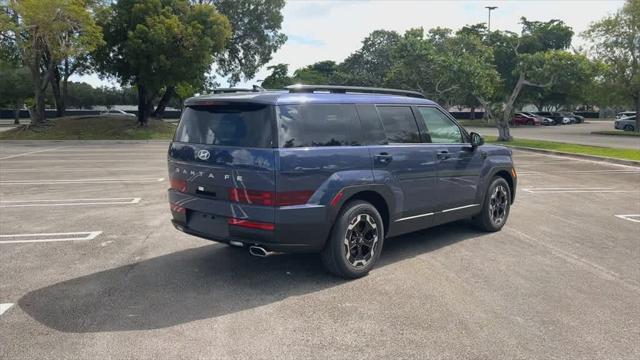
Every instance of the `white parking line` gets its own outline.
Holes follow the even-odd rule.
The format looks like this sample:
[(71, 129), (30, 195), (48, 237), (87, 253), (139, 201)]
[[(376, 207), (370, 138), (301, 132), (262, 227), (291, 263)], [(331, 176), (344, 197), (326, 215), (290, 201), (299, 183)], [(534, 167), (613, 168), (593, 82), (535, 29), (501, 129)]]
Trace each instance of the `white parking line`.
[(558, 187), (556, 188), (523, 188), (522, 190), (526, 192), (533, 193), (631, 193), (640, 192), (640, 191), (630, 190), (617, 190), (614, 188), (599, 188), (595, 187), (591, 188), (586, 187), (584, 188), (571, 187), (563, 188)]
[(609, 170), (545, 170), (544, 172), (536, 171), (532, 171), (526, 170), (518, 173), (518, 175), (546, 175), (555, 173), (560, 174), (574, 174), (578, 175), (583, 174), (597, 174), (601, 173), (606, 174), (613, 173), (620, 174), (618, 173), (627, 174), (640, 174), (640, 169), (636, 170), (618, 169), (611, 169)]
[(640, 223), (640, 214), (628, 214), (624, 215), (615, 215), (616, 217), (633, 222)]
[(572, 157), (557, 155), (538, 153), (538, 155), (551, 158), (560, 159), (571, 160), (577, 162), (584, 162), (596, 164), (609, 167), (617, 167), (637, 170), (638, 168), (637, 166), (627, 165), (614, 163), (603, 161), (587, 159), (575, 157)]
[(54, 200), (50, 199), (46, 200), (20, 200), (0, 201), (0, 208), (23, 207), (34, 207), (57, 206), (95, 205), (111, 205), (138, 204), (141, 200), (141, 198), (138, 197), (134, 198), (108, 198), (86, 199), (58, 199)]
[(39, 150), (23, 153), (7, 156), (0, 158), (0, 160), (10, 159), (22, 156), (50, 151), (53, 151), (59, 149), (65, 148), (65, 146), (61, 147), (60, 147), (45, 149)]
[(12, 303), (0, 303), (0, 315), (4, 314), (4, 313), (15, 304)]
[(116, 178), (112, 179), (79, 179), (57, 180), (27, 180), (5, 181), (0, 181), (0, 185), (33, 185), (44, 184), (48, 185), (63, 184), (68, 184), (89, 183), (93, 184), (106, 183), (120, 183), (143, 182), (159, 182), (164, 181), (164, 178), (144, 179), (119, 179)]
[[(7, 240), (0, 240), (0, 244), (29, 243), (55, 242), (78, 241), (87, 241), (92, 240), (101, 234), (103, 231), (92, 231), (88, 232), (77, 232), (55, 233), (25, 234), (20, 234), (0, 235), (0, 239), (9, 239)], [(32, 238), (34, 239), (27, 239)]]
[(129, 158), (117, 159), (79, 159), (72, 158), (68, 159), (20, 159), (14, 162), (10, 161), (5, 162), (5, 164), (10, 163), (17, 163), (44, 162), (48, 164), (53, 163), (99, 163), (116, 162), (120, 163), (129, 162), (143, 162), (147, 163), (151, 162), (166, 163), (166, 159), (155, 159), (145, 158), (133, 159)]

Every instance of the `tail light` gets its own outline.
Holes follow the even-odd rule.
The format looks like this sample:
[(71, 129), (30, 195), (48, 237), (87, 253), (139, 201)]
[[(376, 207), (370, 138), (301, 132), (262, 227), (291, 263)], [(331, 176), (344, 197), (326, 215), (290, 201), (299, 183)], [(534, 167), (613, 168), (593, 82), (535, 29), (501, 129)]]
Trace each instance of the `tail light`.
[(247, 228), (263, 230), (272, 231), (275, 229), (275, 224), (271, 223), (260, 222), (234, 218), (229, 218), (227, 222), (230, 225), (242, 227)]
[(229, 198), (231, 201), (249, 204), (268, 206), (284, 206), (299, 205), (307, 203), (307, 202), (314, 192), (315, 191), (303, 191), (281, 192), (260, 191), (237, 188), (233, 188), (229, 190)]
[(170, 188), (181, 192), (186, 192), (187, 190), (187, 185), (185, 180), (175, 179), (171, 178), (173, 179), (170, 179)]

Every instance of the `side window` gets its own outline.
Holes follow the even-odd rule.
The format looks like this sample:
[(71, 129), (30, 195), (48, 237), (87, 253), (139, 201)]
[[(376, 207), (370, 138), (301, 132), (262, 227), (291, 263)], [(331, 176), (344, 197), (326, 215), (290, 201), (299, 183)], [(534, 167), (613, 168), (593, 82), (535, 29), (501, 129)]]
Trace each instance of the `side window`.
[(437, 108), (429, 107), (417, 107), (425, 123), (427, 130), (427, 134), (430, 138), (432, 143), (462, 143), (462, 134), (460, 128)]
[(384, 128), (385, 133), (389, 143), (421, 143), (417, 125), (411, 108), (407, 106), (379, 106), (377, 109)]
[(354, 105), (326, 104), (309, 104), (307, 105), (281, 105), (277, 107), (278, 128), (279, 146), (285, 148), (331, 146), (353, 146), (358, 145), (356, 124), (359, 125)]

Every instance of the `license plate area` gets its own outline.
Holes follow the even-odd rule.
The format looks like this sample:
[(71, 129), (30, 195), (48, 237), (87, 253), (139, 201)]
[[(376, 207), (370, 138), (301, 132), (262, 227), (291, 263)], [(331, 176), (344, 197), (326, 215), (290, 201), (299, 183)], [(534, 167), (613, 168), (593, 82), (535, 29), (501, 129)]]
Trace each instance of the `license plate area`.
[(203, 212), (191, 210), (187, 210), (187, 225), (190, 229), (216, 237), (226, 238), (229, 234), (227, 221), (226, 218)]

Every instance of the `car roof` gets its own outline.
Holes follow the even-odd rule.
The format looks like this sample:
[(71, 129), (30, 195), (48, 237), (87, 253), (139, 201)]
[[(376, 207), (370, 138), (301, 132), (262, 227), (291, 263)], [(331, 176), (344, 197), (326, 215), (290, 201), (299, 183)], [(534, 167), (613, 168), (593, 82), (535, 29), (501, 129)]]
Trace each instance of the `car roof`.
[(202, 105), (209, 105), (231, 103), (237, 102), (242, 103), (256, 103), (270, 105), (283, 105), (309, 103), (330, 104), (400, 104), (423, 105), (435, 105), (436, 103), (427, 99), (407, 96), (387, 94), (369, 93), (294, 93), (287, 91), (260, 91), (258, 92), (247, 92), (216, 94), (211, 94), (189, 98), (185, 102), (185, 106)]

